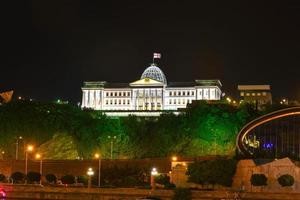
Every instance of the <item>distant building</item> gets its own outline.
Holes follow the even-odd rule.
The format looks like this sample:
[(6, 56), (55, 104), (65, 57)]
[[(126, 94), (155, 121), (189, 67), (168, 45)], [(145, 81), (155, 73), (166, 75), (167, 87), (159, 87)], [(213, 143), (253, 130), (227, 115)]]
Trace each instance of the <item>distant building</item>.
[(194, 100), (221, 100), (221, 89), (222, 83), (218, 80), (196, 80), (192, 82), (168, 82), (162, 70), (154, 63), (153, 63), (143, 72), (140, 79), (130, 83), (109, 83), (105, 81), (85, 82), (82, 88), (82, 108), (85, 108), (104, 111), (107, 115), (114, 116), (126, 116), (130, 114), (146, 116), (155, 116), (159, 115), (164, 111), (177, 111), (177, 109), (184, 108)]
[(250, 103), (255, 104), (257, 109), (261, 109), (261, 106), (267, 104), (272, 104), (272, 100), (271, 89), (270, 85), (238, 85), (238, 89), (240, 98), (244, 101)]

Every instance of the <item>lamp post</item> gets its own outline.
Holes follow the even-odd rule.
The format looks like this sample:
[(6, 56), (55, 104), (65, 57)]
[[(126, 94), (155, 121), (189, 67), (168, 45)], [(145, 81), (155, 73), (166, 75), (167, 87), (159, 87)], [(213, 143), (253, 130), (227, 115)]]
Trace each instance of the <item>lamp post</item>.
[(96, 153), (94, 156), (97, 160), (98, 158), (98, 187), (102, 186), (101, 185), (101, 158), (100, 154)]
[(18, 159), (19, 145), (19, 141), (23, 139), (22, 136), (18, 136), (20, 137), (17, 137), (16, 142), (16, 155), (15, 156), (17, 157), (15, 157), (17, 161)]
[(108, 136), (108, 139), (110, 139), (110, 146), (111, 150), (110, 148), (111, 152), (110, 151), (111, 156), (110, 154), (111, 159), (113, 159), (113, 141), (118, 137), (116, 136)]
[(94, 174), (94, 172), (92, 168), (89, 168), (87, 172), (88, 178), (88, 188), (91, 188), (91, 178)]
[(40, 174), (40, 186), (42, 182), (42, 167), (43, 161), (42, 163), (42, 158), (41, 154), (37, 153), (35, 156), (36, 159), (39, 160), (40, 160), (40, 164), (39, 168)]
[(151, 188), (154, 190), (156, 188), (155, 177), (157, 175), (158, 175), (157, 169), (156, 168), (152, 168), (151, 175), (151, 181), (150, 179), (151, 184)]
[(34, 148), (33, 145), (28, 145), (26, 149), (25, 158), (25, 175), (27, 175), (28, 169), (28, 153), (33, 151)]

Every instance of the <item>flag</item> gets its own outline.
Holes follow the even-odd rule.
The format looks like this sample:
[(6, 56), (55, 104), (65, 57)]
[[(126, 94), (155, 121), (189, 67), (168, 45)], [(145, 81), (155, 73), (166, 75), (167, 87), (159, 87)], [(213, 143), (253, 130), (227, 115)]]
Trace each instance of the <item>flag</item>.
[(160, 59), (161, 58), (161, 54), (159, 53), (154, 53), (153, 56), (154, 60), (156, 58)]

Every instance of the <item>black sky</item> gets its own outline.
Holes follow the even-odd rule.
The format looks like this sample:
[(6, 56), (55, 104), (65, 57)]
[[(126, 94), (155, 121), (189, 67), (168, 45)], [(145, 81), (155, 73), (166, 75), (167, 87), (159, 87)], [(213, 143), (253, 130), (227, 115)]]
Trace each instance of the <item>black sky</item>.
[(103, 1), (53, 0), (49, 1), (35, 0), (33, 1), (9, 1), (5, 3), (1, 2), (1, 41), (0, 45), (2, 50), (0, 67), (1, 71), (0, 90), (14, 89), (17, 94), (40, 100), (53, 100), (59, 97), (74, 102), (79, 102), (81, 97), (81, 86), (83, 81), (94, 80), (105, 80), (111, 82), (130, 82), (138, 79), (143, 71), (151, 61), (153, 52), (162, 52), (162, 57), (160, 64), (161, 68), (165, 73), (168, 81), (190, 81), (195, 79), (218, 78), (223, 82), (223, 89), (226, 93), (235, 94), (237, 84), (271, 84), (274, 97), (285, 97), (300, 100), (300, 1), (224, 1), (200, 0), (194, 1), (156, 0), (118, 0)]

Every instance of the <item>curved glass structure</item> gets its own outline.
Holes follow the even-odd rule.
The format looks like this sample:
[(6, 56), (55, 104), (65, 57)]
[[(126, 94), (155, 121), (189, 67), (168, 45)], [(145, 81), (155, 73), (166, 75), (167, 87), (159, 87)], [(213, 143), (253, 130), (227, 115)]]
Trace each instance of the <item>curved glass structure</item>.
[(255, 154), (260, 155), (266, 155), (270, 157), (291, 156), (300, 157), (300, 107), (295, 107), (277, 111), (263, 116), (256, 119), (246, 125), (240, 132), (237, 138), (237, 148), (245, 155), (251, 155)]
[(152, 63), (154, 64), (152, 64), (147, 68), (146, 68), (141, 77), (141, 79), (148, 78), (161, 82), (165, 84), (167, 84), (167, 82), (166, 78), (164, 74), (160, 68), (156, 66), (156, 64)]

